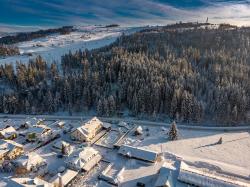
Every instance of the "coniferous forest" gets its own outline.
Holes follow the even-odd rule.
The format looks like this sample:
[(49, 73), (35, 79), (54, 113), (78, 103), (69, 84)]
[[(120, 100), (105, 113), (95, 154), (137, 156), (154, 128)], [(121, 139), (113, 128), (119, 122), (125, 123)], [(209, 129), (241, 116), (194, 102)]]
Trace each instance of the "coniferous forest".
[(95, 50), (80, 50), (74, 53), (70, 52), (61, 58), (61, 63), (48, 64), (40, 56), (26, 64), (22, 64), (18, 62), (14, 65), (5, 65), (0, 67), (0, 109), (1, 113), (51, 114), (58, 111), (79, 112), (93, 110), (100, 116), (114, 116), (118, 113), (127, 110), (134, 116), (138, 116), (144, 114), (152, 117), (161, 115), (184, 122), (191, 122), (214, 121), (227, 124), (236, 124), (240, 122), (247, 122), (250, 109), (250, 28), (186, 29), (177, 29), (165, 27), (159, 27), (155, 29), (147, 29), (128, 36), (123, 35), (110, 45)]

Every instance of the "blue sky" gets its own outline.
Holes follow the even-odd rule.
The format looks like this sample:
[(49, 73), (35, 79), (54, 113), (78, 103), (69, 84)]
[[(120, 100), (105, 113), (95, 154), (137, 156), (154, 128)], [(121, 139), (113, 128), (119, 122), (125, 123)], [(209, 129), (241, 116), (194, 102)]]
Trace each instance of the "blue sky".
[(45, 27), (67, 25), (103, 24), (116, 23), (123, 25), (146, 25), (150, 24), (154, 25), (158, 24), (161, 25), (178, 21), (205, 21), (208, 16), (210, 21), (215, 23), (224, 22), (228, 22), (240, 25), (250, 25), (250, 0), (232, 0), (228, 1), (222, 0), (0, 0), (1, 9), (0, 14), (0, 31), (11, 31), (11, 29), (29, 29), (37, 27)]

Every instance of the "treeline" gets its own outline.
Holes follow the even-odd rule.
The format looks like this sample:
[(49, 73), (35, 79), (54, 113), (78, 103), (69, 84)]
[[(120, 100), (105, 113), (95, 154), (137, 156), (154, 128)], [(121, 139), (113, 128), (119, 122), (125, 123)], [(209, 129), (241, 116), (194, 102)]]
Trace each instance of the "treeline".
[(1, 38), (0, 39), (0, 44), (14, 44), (20, 42), (29, 41), (38, 38), (45, 37), (51, 34), (57, 34), (55, 33), (64, 34), (68, 34), (74, 30), (73, 26), (64, 26), (60, 28), (41, 30), (33, 32), (29, 32), (19, 33), (15, 35), (11, 36), (5, 36)]
[(250, 107), (250, 29), (236, 29), (232, 30), (212, 29), (187, 30), (180, 32), (176, 30), (166, 31), (163, 27), (162, 31), (159, 27), (157, 32), (148, 30), (127, 36), (123, 35), (117, 41), (110, 45), (99, 49), (80, 51), (64, 55), (60, 65), (53, 64), (49, 66), (40, 57), (26, 65), (18, 63), (15, 70), (12, 65), (0, 66), (0, 78), (6, 85), (9, 91), (1, 94), (0, 99), (0, 112), (9, 113), (51, 113), (61, 110), (73, 112), (96, 110), (99, 115), (110, 116), (114, 115), (118, 112), (128, 110), (132, 114), (137, 116), (144, 114), (149, 116), (166, 115), (173, 119), (186, 122), (193, 121), (212, 120), (223, 123), (229, 123), (246, 122)]
[(19, 50), (16, 46), (6, 45), (0, 45), (0, 57), (12, 56), (13, 55), (18, 55), (20, 54)]

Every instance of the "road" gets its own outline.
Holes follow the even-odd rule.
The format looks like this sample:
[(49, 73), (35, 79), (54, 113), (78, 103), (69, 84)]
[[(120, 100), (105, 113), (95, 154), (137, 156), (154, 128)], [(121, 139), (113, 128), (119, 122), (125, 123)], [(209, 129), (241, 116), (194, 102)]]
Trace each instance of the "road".
[[(18, 119), (25, 119), (29, 117), (34, 117), (49, 120), (84, 120), (90, 118), (94, 116), (67, 116), (47, 115), (23, 115), (19, 114), (15, 115), (9, 114), (0, 114), (0, 120), (1, 118)], [(101, 120), (107, 122), (111, 122), (115, 123), (116, 122), (123, 121), (134, 124), (148, 126), (153, 126), (168, 127), (171, 125), (168, 123), (143, 120), (121, 118), (115, 117), (97, 117)], [(200, 130), (222, 131), (250, 131), (250, 126), (223, 127), (207, 126), (195, 126), (178, 124), (178, 128), (181, 129)]]

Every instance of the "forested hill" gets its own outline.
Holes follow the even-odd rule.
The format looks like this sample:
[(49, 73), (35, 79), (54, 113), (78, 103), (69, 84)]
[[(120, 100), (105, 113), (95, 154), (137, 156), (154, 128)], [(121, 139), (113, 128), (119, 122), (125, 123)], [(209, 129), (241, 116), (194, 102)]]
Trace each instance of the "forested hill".
[(14, 44), (20, 42), (28, 41), (39, 38), (49, 36), (47, 35), (56, 34), (68, 34), (76, 29), (73, 28), (73, 26), (62, 26), (64, 27), (52, 29), (42, 30), (31, 32), (27, 32), (17, 33), (17, 34), (12, 36), (12, 35), (5, 36), (0, 38), (0, 43), (1, 45), (6, 44)]
[(109, 46), (89, 51), (79, 51), (73, 54), (70, 52), (62, 57), (61, 67), (54, 65), (48, 66), (41, 58), (37, 58), (35, 62), (30, 62), (28, 66), (17, 64), (15, 72), (10, 64), (0, 68), (0, 78), (8, 88), (8, 92), (3, 92), (0, 98), (0, 112), (11, 113), (52, 113), (59, 110), (65, 110), (71, 113), (93, 109), (97, 111), (98, 115), (113, 116), (119, 111), (128, 110), (134, 115), (146, 114), (153, 117), (160, 115), (183, 121), (199, 121), (212, 120), (223, 123), (235, 124), (248, 121), (247, 115), (250, 110), (250, 28), (188, 29), (184, 30), (161, 28), (150, 29), (127, 36), (123, 35), (114, 43)]

